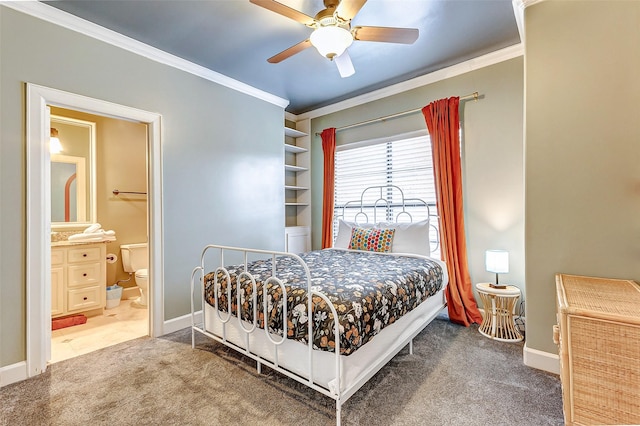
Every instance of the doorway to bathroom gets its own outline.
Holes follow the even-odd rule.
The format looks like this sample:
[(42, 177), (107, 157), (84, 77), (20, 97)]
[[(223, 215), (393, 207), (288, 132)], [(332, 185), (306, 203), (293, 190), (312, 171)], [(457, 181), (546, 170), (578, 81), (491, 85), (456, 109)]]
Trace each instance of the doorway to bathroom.
[[(26, 127), (27, 204), (26, 279), (26, 321), (27, 333), (25, 370), (28, 378), (45, 372), (51, 357), (52, 318), (51, 187), (49, 140), (51, 132), (49, 107), (59, 108), (141, 124), (146, 127), (146, 167), (147, 201), (135, 205), (144, 205), (147, 212), (147, 225), (143, 227), (148, 237), (149, 262), (148, 275), (149, 285), (147, 320), (147, 334), (155, 337), (163, 334), (164, 311), (163, 307), (162, 242), (162, 196), (160, 126), (161, 118), (159, 114), (38, 85), (26, 83), (27, 112)], [(113, 189), (127, 192), (127, 188), (101, 188), (99, 184), (97, 192), (111, 191), (113, 197)], [(81, 303), (87, 295), (75, 294)]]
[[(51, 152), (52, 308), (51, 358), (48, 362), (53, 363), (149, 334), (148, 283), (147, 272), (149, 263), (147, 245), (148, 214), (147, 197), (148, 190), (147, 163), (147, 124), (102, 116), (50, 105), (51, 132), (57, 136), (56, 150)], [(136, 269), (132, 271), (129, 260), (132, 256), (122, 256), (121, 248), (133, 245), (143, 247), (136, 259)], [(72, 261), (71, 253), (91, 254), (91, 250), (105, 251), (104, 259)], [(100, 288), (98, 294), (90, 289)]]

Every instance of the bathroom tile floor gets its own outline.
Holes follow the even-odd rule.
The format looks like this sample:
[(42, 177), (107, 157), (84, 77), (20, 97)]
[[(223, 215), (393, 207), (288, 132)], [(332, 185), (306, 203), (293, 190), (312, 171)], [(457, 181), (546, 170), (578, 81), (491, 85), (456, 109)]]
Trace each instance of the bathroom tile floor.
[(109, 309), (105, 309), (102, 315), (93, 316), (88, 318), (85, 324), (68, 327), (52, 331), (51, 352), (50, 364), (88, 353), (105, 347), (110, 346), (140, 337), (148, 335), (148, 309), (138, 307), (133, 300), (122, 300), (119, 306)]

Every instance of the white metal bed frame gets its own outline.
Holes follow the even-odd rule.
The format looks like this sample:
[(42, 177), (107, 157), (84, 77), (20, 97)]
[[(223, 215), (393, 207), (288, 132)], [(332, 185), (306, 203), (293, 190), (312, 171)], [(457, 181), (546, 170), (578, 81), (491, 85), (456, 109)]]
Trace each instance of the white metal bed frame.
[[(313, 349), (313, 339), (309, 338), (306, 346), (307, 368), (305, 372), (293, 371), (280, 364), (278, 348), (287, 341), (287, 304), (283, 302), (283, 312), (282, 337), (268, 332), (268, 327), (261, 329), (267, 340), (273, 347), (273, 357), (269, 358), (251, 348), (250, 337), (254, 332), (259, 333), (257, 309), (257, 286), (255, 278), (248, 272), (249, 255), (259, 256), (263, 259), (271, 257), (272, 269), (272, 276), (263, 282), (263, 312), (266, 319), (267, 315), (267, 285), (273, 283), (282, 290), (282, 301), (288, 300), (285, 284), (276, 276), (276, 258), (282, 256), (292, 258), (301, 265), (306, 276), (307, 296), (307, 312), (311, 319), (313, 297), (317, 296), (325, 301), (334, 318), (338, 318), (338, 313), (326, 295), (312, 288), (309, 268), (301, 257), (291, 253), (217, 245), (212, 244), (205, 247), (202, 252), (199, 266), (194, 268), (191, 275), (191, 313), (192, 345), (195, 349), (195, 336), (197, 332), (225, 345), (256, 361), (258, 375), (264, 365), (335, 400), (336, 406), (336, 424), (340, 426), (342, 405), (401, 350), (408, 345), (410, 354), (413, 354), (413, 340), (437, 315), (446, 305), (443, 291), (439, 294), (442, 302), (437, 302), (436, 309), (430, 309), (422, 319), (420, 326), (414, 326), (409, 334), (396, 341), (393, 346), (384, 350), (381, 357), (360, 372), (355, 379), (341, 383), (343, 376), (343, 357), (340, 353), (340, 343), (339, 322), (335, 320), (334, 329), (335, 343), (333, 380), (328, 385), (320, 384), (314, 376), (314, 356), (321, 352)], [(219, 299), (218, 288), (214, 285), (214, 298), (215, 304), (213, 320), (221, 323), (222, 332), (217, 334), (207, 330), (207, 313), (204, 286), (204, 277), (208, 270), (205, 264), (205, 260), (212, 250), (218, 256), (217, 267), (214, 271), (215, 276), (222, 272), (226, 282), (227, 302), (227, 312), (221, 312), (218, 308)], [(244, 270), (236, 279), (237, 295), (237, 311), (232, 313), (231, 281), (229, 272), (225, 267), (225, 253), (231, 253), (231, 257), (242, 255)], [(240, 281), (241, 276), (247, 276), (253, 287), (253, 323), (241, 320)], [(200, 282), (200, 300), (202, 304), (202, 324), (196, 324), (195, 317), (196, 309), (194, 301), (196, 286), (196, 280)], [(244, 334), (243, 342), (228, 337), (232, 330), (226, 331), (230, 327), (235, 327), (234, 331), (241, 330)], [(308, 322), (308, 335), (313, 337), (313, 322), (310, 318)], [(394, 323), (382, 329), (379, 335), (393, 328)], [(299, 345), (306, 345), (296, 341), (289, 342)]]

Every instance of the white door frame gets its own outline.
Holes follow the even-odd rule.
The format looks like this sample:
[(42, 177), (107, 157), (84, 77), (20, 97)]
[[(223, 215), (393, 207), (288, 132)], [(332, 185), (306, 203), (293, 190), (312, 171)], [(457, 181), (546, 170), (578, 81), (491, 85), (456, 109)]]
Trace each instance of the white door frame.
[(149, 279), (152, 284), (149, 290), (149, 313), (150, 335), (155, 337), (163, 334), (164, 311), (163, 292), (164, 284), (163, 273), (162, 194), (161, 115), (46, 87), (27, 83), (26, 150), (26, 193), (27, 197), (26, 260), (26, 360), (28, 377), (43, 373), (46, 369), (51, 347), (51, 316), (50, 213), (50, 156), (48, 148), (49, 125), (48, 106), (55, 106), (120, 119), (145, 123), (148, 127), (148, 196), (149, 216), (148, 227), (150, 258)]

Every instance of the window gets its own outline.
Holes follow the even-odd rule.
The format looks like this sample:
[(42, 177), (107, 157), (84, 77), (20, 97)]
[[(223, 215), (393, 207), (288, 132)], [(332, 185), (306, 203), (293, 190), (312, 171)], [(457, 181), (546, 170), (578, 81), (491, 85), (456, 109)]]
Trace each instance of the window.
[[(440, 257), (438, 241), (437, 221), (432, 219), (437, 215), (435, 190), (430, 139), (428, 135), (415, 137), (359, 143), (337, 148), (335, 158), (335, 183), (334, 240), (338, 229), (337, 222), (339, 217), (348, 221), (373, 223), (382, 221), (415, 222), (426, 219), (430, 213), (432, 217), (431, 248), (433, 257)], [(406, 213), (402, 213), (401, 194), (398, 190), (368, 191), (363, 199), (364, 213), (360, 213), (359, 202), (363, 191), (368, 187), (394, 185), (400, 188), (405, 195)]]

